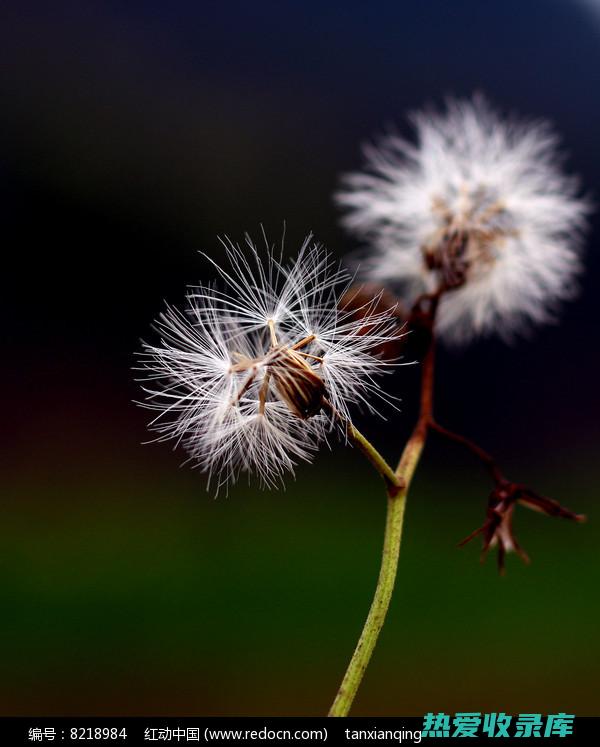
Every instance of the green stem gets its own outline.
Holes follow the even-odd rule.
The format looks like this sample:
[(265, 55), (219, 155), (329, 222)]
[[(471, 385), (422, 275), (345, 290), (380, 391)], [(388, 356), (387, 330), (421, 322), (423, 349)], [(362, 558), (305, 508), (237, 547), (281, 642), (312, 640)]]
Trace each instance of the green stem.
[(391, 492), (388, 488), (387, 511), (382, 559), (378, 581), (375, 593), (367, 619), (353, 655), (333, 704), (329, 712), (329, 716), (346, 716), (349, 712), (373, 652), (386, 617), (395, 583), (402, 537), (403, 521), (408, 490), (425, 444), (432, 413), (434, 350), (433, 341), (423, 361), (423, 371), (421, 387), (421, 406), (419, 418), (412, 434), (405, 446), (395, 474), (401, 482), (401, 486)]
[(410, 482), (419, 460), (425, 442), (424, 438), (417, 441), (409, 441), (396, 475), (404, 480), (404, 486), (394, 495), (387, 494), (387, 512), (383, 551), (379, 577), (375, 593), (367, 619), (355, 650), (334, 702), (328, 716), (346, 716), (349, 712), (376, 644), (380, 632), (385, 620), (394, 587), (401, 544), (403, 523), (407, 494)]
[(399, 489), (403, 486), (403, 482), (381, 454), (377, 450), (363, 435), (355, 426), (348, 422), (347, 427), (348, 437), (366, 457), (383, 478), (386, 484), (389, 495), (394, 495), (398, 494)]
[(395, 495), (403, 485), (403, 482), (381, 454), (365, 436), (346, 418), (338, 411), (333, 406), (327, 398), (323, 398), (322, 403), (323, 408), (332, 414), (345, 427), (348, 438), (366, 457), (371, 464), (379, 473), (385, 481), (388, 493)]

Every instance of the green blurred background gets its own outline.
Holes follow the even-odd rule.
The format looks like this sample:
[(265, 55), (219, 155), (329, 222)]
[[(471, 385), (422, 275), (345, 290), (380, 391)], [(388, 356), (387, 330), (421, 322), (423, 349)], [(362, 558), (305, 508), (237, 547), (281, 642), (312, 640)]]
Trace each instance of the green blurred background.
[[(276, 241), (286, 220), (290, 254), (310, 228), (339, 256), (354, 247), (339, 229), (331, 198), (339, 173), (359, 165), (359, 142), (412, 107), (481, 88), (501, 107), (554, 120), (588, 192), (597, 194), (600, 175), (598, 79), (600, 64), (600, 18), (592, 1), (425, 2), (421, 3), (210, 3), (108, 2), (8, 3), (0, 20), (0, 196), (3, 209), (2, 386), (0, 530), (0, 708), (1, 714), (325, 714), (363, 625), (376, 581), (386, 505), (376, 474), (340, 445), (300, 470), (284, 492), (263, 493), (243, 483), (215, 501), (205, 490), (205, 480), (165, 445), (144, 445), (147, 414), (131, 404), (140, 394), (133, 378), (134, 354), (165, 299), (178, 304), (187, 284), (212, 276), (198, 249), (219, 257), (216, 233), (257, 232), (261, 220)], [(482, 522), (489, 485), (480, 467), (456, 447), (432, 439), (410, 494), (397, 590), (386, 626), (356, 703), (355, 714), (420, 714), (428, 710), (598, 713), (600, 526), (596, 509), (600, 433), (597, 222), (593, 221), (581, 298), (563, 311), (562, 322), (510, 347), (491, 340), (463, 351), (441, 351), (436, 395), (439, 420), (492, 449), (507, 473), (590, 517), (582, 526), (517, 509), (516, 534), (534, 561), (529, 568), (510, 555), (506, 578), (498, 577), (493, 557), (479, 564), (477, 541), (459, 550), (455, 544)], [(359, 422), (390, 459), (395, 459), (414, 418), (417, 367), (399, 370), (392, 385), (404, 402), (395, 423)]]
[[(284, 494), (256, 494), (240, 486), (228, 499), (210, 500), (193, 474), (160, 472), (147, 464), (132, 473), (131, 464), (107, 464), (68, 483), (50, 475), (43, 485), (32, 475), (12, 490), (2, 527), (2, 709), (5, 714), (321, 714), (326, 711), (359, 633), (376, 582), (385, 504), (376, 478), (341, 452), (302, 471)], [(564, 523), (522, 509), (515, 520), (519, 537), (534, 559), (529, 568), (510, 555), (506, 577), (498, 577), (492, 557), (480, 566), (475, 545), (458, 550), (456, 542), (481, 522), (486, 479), (477, 474), (470, 481), (449, 471), (424, 469), (417, 479), (409, 502), (397, 590), (389, 617), (355, 708), (355, 714), (418, 714), (427, 710), (597, 713), (598, 637), (598, 523), (594, 516), (594, 465), (578, 459), (559, 474), (539, 468), (520, 471), (592, 516), (587, 525)]]

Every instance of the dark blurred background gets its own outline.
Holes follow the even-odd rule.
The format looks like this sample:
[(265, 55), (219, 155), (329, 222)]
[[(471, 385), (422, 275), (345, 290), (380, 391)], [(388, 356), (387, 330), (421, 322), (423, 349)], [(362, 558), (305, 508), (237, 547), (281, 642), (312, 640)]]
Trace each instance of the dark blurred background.
[[(360, 165), (359, 144), (390, 123), (402, 125), (405, 110), (480, 90), (502, 109), (551, 119), (563, 136), (569, 167), (596, 201), (600, 192), (600, 2), (580, 0), (424, 0), (420, 2), (59, 2), (3, 3), (0, 20), (0, 181), (2, 216), (2, 462), (0, 541), (0, 700), (2, 714), (322, 714), (328, 709), (363, 622), (374, 587), (382, 540), (384, 501), (375, 475), (340, 446), (303, 468), (285, 492), (263, 493), (243, 483), (215, 502), (205, 491), (204, 476), (179, 465), (185, 456), (162, 445), (145, 445), (147, 413), (135, 407), (134, 354), (165, 299), (179, 303), (187, 285), (212, 275), (199, 249), (219, 258), (218, 233), (237, 239), (263, 225), (279, 241), (285, 219), (290, 254), (310, 229), (339, 257), (356, 247), (341, 230), (331, 197), (340, 173)], [(582, 527), (519, 510), (515, 528), (534, 561), (529, 568), (510, 556), (506, 578), (497, 577), (492, 557), (481, 567), (475, 544), (458, 551), (455, 543), (481, 523), (489, 486), (478, 465), (454, 446), (431, 442), (410, 495), (398, 587), (386, 627), (356, 704), (356, 714), (419, 714), (429, 710), (598, 713), (599, 636), (598, 488), (600, 267), (597, 217), (589, 237), (581, 297), (564, 309), (561, 322), (509, 347), (493, 341), (441, 354), (436, 396), (439, 420), (492, 448), (508, 473), (591, 517)], [(399, 424), (360, 422), (391, 460), (414, 418), (416, 368), (397, 373), (395, 383), (403, 402)]]

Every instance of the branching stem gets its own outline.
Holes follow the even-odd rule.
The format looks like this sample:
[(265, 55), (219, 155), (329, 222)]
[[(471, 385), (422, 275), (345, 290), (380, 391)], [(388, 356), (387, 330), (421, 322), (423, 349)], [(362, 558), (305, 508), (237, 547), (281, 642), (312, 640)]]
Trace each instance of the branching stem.
[[(375, 594), (364, 627), (328, 716), (340, 717), (348, 715), (375, 647), (387, 614), (396, 579), (401, 542), (407, 493), (424, 447), (430, 429), (442, 436), (463, 446), (482, 462), (499, 490), (506, 490), (507, 486), (521, 490), (525, 487), (508, 481), (491, 455), (473, 441), (438, 424), (433, 416), (434, 365), (435, 357), (434, 324), (439, 298), (451, 286), (441, 286), (437, 293), (420, 295), (413, 307), (409, 323), (428, 334), (428, 343), (422, 366), (420, 404), (419, 415), (412, 433), (404, 448), (396, 470), (390, 475), (391, 469), (374, 448), (352, 425), (348, 425), (348, 435), (384, 477), (387, 487), (387, 511), (382, 559)], [(568, 511), (555, 502), (537, 495), (530, 490), (523, 493), (532, 505), (547, 513), (581, 521), (586, 518)], [(486, 529), (485, 525), (471, 534), (462, 544)], [(504, 548), (501, 544), (500, 562), (502, 563)], [(519, 551), (517, 542), (511, 537), (512, 544)]]
[(401, 487), (395, 492), (388, 490), (387, 503), (387, 512), (382, 559), (376, 590), (366, 622), (329, 714), (336, 717), (346, 716), (349, 712), (373, 652), (386, 617), (396, 579), (407, 493), (426, 441), (429, 425), (432, 419), (434, 372), (434, 348), (433, 327), (439, 294), (427, 298), (430, 304), (427, 316), (430, 336), (430, 340), (423, 364), (421, 383), (420, 414), (411, 436), (406, 444), (395, 472), (396, 477), (401, 481)]
[(341, 424), (345, 427), (348, 439), (361, 451), (372, 465), (379, 473), (385, 481), (388, 494), (397, 494), (399, 490), (403, 486), (403, 482), (381, 454), (365, 436), (348, 420), (340, 413), (336, 410), (328, 399), (323, 398), (322, 407), (336, 417)]
[(507, 480), (496, 463), (493, 457), (486, 451), (470, 439), (452, 431), (440, 425), (432, 419), (429, 424), (430, 428), (442, 436), (459, 444), (466, 448), (480, 460), (496, 484), (499, 485), (505, 484)]
[(348, 437), (366, 457), (375, 468), (382, 476), (386, 484), (388, 494), (395, 496), (404, 485), (403, 479), (394, 470), (375, 448), (353, 424), (347, 422), (347, 431)]

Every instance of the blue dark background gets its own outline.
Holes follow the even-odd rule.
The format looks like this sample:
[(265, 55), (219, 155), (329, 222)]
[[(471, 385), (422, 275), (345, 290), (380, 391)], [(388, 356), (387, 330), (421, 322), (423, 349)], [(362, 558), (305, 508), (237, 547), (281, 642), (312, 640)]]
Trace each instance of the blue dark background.
[[(403, 129), (405, 111), (482, 90), (501, 110), (550, 119), (563, 136), (569, 170), (580, 174), (585, 192), (600, 201), (600, 2), (568, 0), (373, 2), (305, 2), (11, 2), (0, 10), (0, 194), (2, 214), (2, 529), (2, 700), (5, 713), (319, 713), (326, 710), (365, 614), (377, 569), (383, 510), (369, 471), (338, 448), (301, 472), (287, 494), (262, 495), (242, 484), (226, 501), (213, 502), (204, 492), (203, 476), (177, 468), (183, 456), (163, 446), (144, 446), (146, 414), (130, 404), (138, 393), (132, 374), (133, 354), (165, 299), (177, 303), (188, 284), (211, 275), (198, 250), (219, 256), (218, 233), (236, 238), (263, 225), (276, 241), (286, 220), (289, 253), (310, 229), (339, 257), (356, 247), (341, 230), (331, 197), (340, 173), (360, 165), (360, 143), (393, 122)], [(494, 450), (509, 473), (591, 516), (589, 525), (576, 527), (538, 516), (519, 518), (520, 539), (535, 558), (531, 569), (511, 562), (507, 580), (478, 565), (474, 546), (459, 552), (453, 544), (481, 521), (487, 487), (475, 464), (454, 448), (432, 444), (410, 502), (400, 582), (391, 619), (357, 705), (358, 713), (419, 713), (433, 708), (598, 711), (589, 687), (598, 675), (597, 540), (594, 520), (600, 419), (598, 326), (600, 270), (597, 217), (589, 234), (581, 297), (564, 309), (561, 321), (510, 347), (494, 341), (441, 354), (437, 390), (438, 418)], [(412, 421), (416, 370), (403, 369), (395, 379), (404, 403), (399, 425), (363, 424), (392, 459)]]

